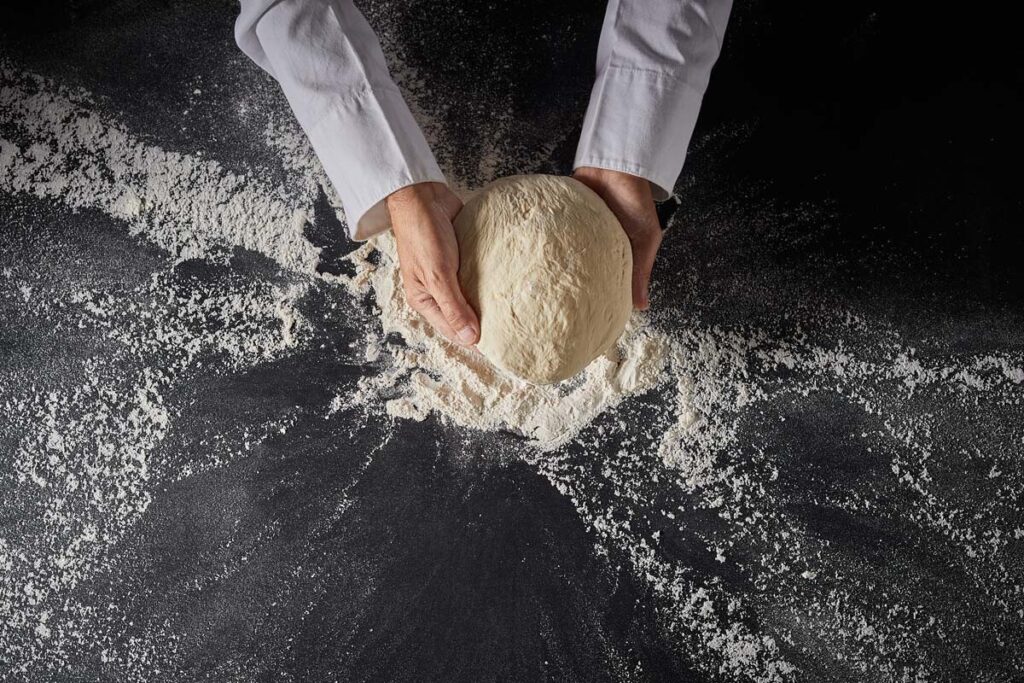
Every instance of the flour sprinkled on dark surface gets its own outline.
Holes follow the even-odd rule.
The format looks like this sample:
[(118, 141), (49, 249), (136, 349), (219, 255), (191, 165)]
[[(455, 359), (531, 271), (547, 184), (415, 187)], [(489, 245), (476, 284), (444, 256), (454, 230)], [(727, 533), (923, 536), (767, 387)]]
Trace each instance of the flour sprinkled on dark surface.
[[(682, 196), (655, 270), (651, 313), (636, 314), (620, 346), (573, 382), (547, 391), (506, 382), (416, 324), (398, 290), (393, 244), (348, 244), (336, 196), (277, 89), (232, 43), (233, 4), (82, 3), (48, 21), (8, 13), (0, 63), (0, 491), (0, 681), (150, 680), (1013, 681), (1024, 671), (1024, 323), (1019, 184), (1005, 162), (1019, 158), (1024, 87), (1009, 19), (980, 21), (923, 7), (736, 7), (677, 193)], [(569, 171), (591, 77), (603, 4), (374, 2), (359, 3), (379, 33), (393, 71), (454, 186), (469, 191), (502, 174)], [(962, 56), (940, 59), (954, 34)]]

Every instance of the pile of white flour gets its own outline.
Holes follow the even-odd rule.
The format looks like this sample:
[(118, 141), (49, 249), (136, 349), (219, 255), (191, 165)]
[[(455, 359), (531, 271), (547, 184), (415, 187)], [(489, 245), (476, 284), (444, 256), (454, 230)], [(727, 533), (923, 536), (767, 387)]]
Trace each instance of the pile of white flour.
[[(362, 401), (375, 398), (375, 390), (390, 389), (400, 376), (406, 395), (386, 401), (387, 412), (396, 417), (421, 420), (433, 412), (460, 426), (483, 430), (509, 429), (529, 437), (537, 448), (550, 449), (565, 443), (596, 416), (619, 403), (626, 396), (651, 389), (664, 380), (666, 337), (650, 329), (639, 314), (616, 347), (593, 363), (579, 377), (559, 385), (535, 386), (500, 372), (475, 351), (450, 343), (431, 329), (404, 301), (393, 240), (386, 235), (359, 249), (350, 257), (357, 267), (357, 276), (343, 280), (354, 294), (361, 295), (371, 291), (380, 310), (381, 328), (368, 333), (368, 353), (377, 355), (389, 333), (398, 333), (407, 345), (400, 348), (387, 347), (392, 359), (388, 373), (367, 383), (361, 395), (352, 399)], [(377, 266), (366, 257), (377, 251)]]

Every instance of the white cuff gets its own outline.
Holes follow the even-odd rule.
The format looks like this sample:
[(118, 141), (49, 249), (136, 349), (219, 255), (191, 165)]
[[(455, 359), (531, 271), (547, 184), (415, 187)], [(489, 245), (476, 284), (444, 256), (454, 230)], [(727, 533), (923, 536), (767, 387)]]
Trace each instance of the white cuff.
[(686, 152), (695, 127), (703, 96), (701, 91), (671, 75), (654, 71), (608, 65), (596, 79), (585, 118), (573, 168), (588, 166), (620, 171), (645, 178), (651, 183), (655, 199), (660, 201), (669, 197), (682, 168)]
[(405, 186), (425, 181), (446, 182), (421, 131), (397, 88), (389, 85), (378, 85), (347, 96), (337, 97), (320, 120), (306, 131), (312, 145), (341, 199), (347, 219), (351, 237), (356, 240), (365, 240), (389, 228), (390, 224), (384, 200), (388, 195)]

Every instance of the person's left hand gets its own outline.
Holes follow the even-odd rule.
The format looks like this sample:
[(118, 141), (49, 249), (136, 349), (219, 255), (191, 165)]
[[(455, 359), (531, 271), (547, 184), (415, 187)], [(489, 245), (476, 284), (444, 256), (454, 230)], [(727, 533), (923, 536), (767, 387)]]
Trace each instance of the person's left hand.
[(662, 234), (649, 181), (643, 178), (618, 171), (589, 167), (579, 167), (572, 176), (586, 185), (601, 197), (619, 220), (629, 239), (633, 255), (632, 296), (634, 308), (644, 310), (649, 307), (648, 293), (650, 277), (656, 255), (662, 240)]

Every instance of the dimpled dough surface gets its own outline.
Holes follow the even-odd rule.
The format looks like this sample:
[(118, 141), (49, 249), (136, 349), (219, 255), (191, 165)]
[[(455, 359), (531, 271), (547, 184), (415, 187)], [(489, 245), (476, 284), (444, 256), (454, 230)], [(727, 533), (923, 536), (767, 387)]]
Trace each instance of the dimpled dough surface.
[(468, 300), (480, 315), (481, 335), (477, 347), (490, 362), (526, 381), (538, 384), (554, 383), (575, 375), (618, 340), (632, 311), (630, 280), (632, 264), (629, 241), (619, 223), (600, 197), (580, 182), (568, 177), (543, 175), (505, 177), (486, 186), (467, 202), (454, 223), (460, 249), (459, 279)]

